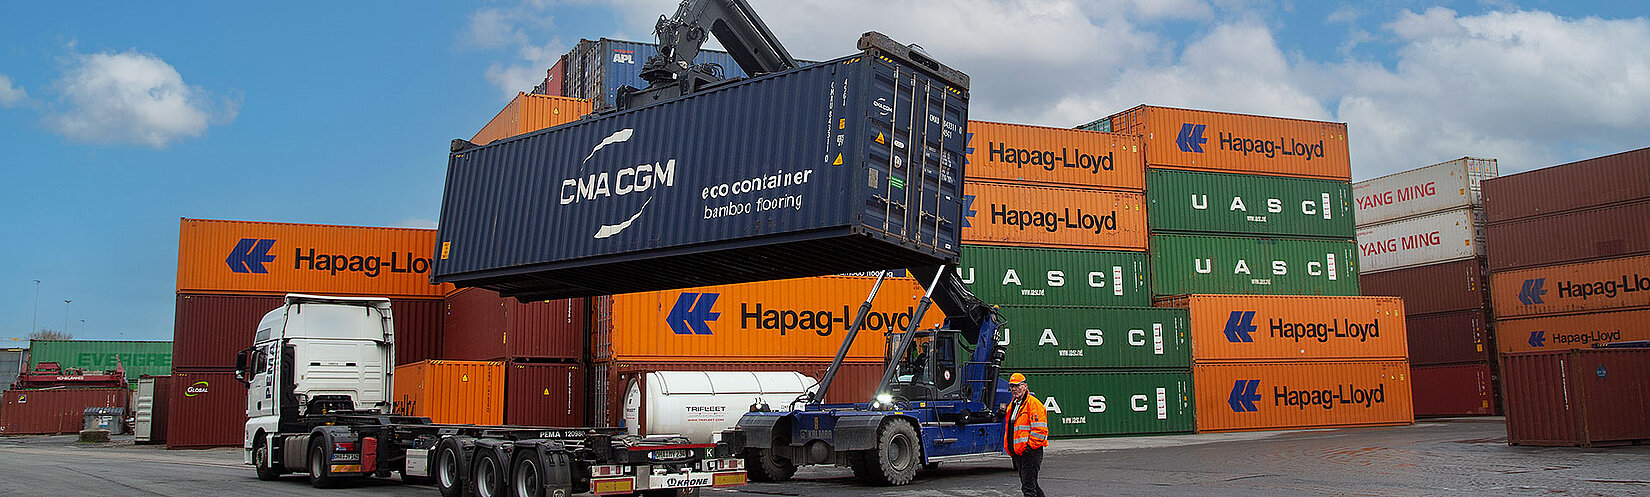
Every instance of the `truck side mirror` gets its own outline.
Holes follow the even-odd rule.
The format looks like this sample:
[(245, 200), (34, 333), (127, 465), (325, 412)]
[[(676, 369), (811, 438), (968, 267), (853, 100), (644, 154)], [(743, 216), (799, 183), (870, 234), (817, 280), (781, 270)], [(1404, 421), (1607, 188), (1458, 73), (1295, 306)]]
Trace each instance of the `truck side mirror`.
[(235, 378), (244, 385), (250, 386), (250, 382), (246, 375), (249, 355), (253, 352), (253, 349), (249, 348), (238, 352), (235, 364)]

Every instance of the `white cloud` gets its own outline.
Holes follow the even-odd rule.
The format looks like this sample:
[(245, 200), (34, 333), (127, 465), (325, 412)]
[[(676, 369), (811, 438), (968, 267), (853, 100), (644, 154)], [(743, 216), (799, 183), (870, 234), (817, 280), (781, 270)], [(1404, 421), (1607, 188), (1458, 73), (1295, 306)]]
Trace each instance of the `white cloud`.
[(526, 43), (527, 37), (513, 22), (514, 15), (501, 9), (493, 8), (484, 8), (471, 14), (465, 41), (470, 44), (479, 48), (490, 49), (501, 48), (513, 45)]
[(188, 85), (174, 68), (158, 57), (133, 50), (122, 53), (71, 54), (68, 70), (56, 83), (61, 111), (47, 116), (46, 121), (49, 127), (72, 140), (90, 143), (130, 143), (162, 148), (179, 139), (202, 136), (210, 125), (227, 123), (234, 119), (238, 106), (235, 102), (217, 99), (201, 88)]
[(6, 108), (10, 108), (20, 103), (28, 100), (28, 96), (24, 88), (20, 86), (14, 86), (9, 76), (0, 73), (0, 107)]
[(1361, 14), (1355, 5), (1349, 4), (1343, 4), (1338, 7), (1326, 17), (1325, 23), (1340, 23), (1351, 24), (1355, 23)]
[(535, 34), (553, 32), (555, 27), (554, 18), (548, 11), (557, 5), (554, 0), (523, 0), (518, 3), (504, 7), (489, 7), (472, 12), (467, 29), (461, 34), (459, 45), (465, 48), (484, 50), (510, 50), (514, 54), (511, 58), (491, 62), (482, 76), (499, 90), (502, 98), (511, 98), (518, 92), (527, 91), (543, 81), (547, 70), (564, 54), (571, 50), (571, 46), (561, 41), (560, 37), (550, 35), (547, 43), (540, 45), (532, 43)]

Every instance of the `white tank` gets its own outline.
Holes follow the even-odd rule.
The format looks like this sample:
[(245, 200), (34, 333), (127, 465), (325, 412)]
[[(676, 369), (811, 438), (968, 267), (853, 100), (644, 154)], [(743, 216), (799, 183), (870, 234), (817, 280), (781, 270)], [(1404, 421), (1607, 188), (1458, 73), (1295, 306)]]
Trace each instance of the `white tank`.
[(752, 404), (765, 403), (775, 410), (790, 410), (790, 403), (803, 393), (817, 389), (817, 380), (797, 372), (733, 372), (664, 371), (648, 373), (640, 378), (631, 380), (627, 387), (622, 421), (631, 434), (649, 435), (672, 434), (685, 436), (697, 443), (710, 443), (720, 431), (736, 426), (741, 416), (750, 410)]

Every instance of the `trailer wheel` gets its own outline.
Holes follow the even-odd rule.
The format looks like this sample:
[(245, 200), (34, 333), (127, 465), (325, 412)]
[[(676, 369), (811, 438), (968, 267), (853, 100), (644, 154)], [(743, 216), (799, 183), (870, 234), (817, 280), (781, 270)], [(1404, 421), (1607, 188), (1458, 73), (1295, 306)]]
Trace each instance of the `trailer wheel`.
[(478, 448), (474, 464), (471, 471), (471, 487), (475, 497), (502, 497), (508, 489), (507, 478), (507, 470), (500, 460), (496, 452), (485, 448)]
[(253, 463), (258, 479), (264, 481), (271, 481), (276, 480), (284, 473), (274, 468), (270, 463), (267, 451), (266, 443), (262, 441), (261, 438), (254, 445), (252, 457)]
[(461, 456), (457, 445), (452, 443), (442, 443), (436, 453), (436, 462), (434, 466), (435, 474), (435, 483), (442, 497), (461, 497), (464, 493), (464, 483), (460, 472)]
[(792, 478), (797, 470), (797, 465), (792, 461), (776, 454), (776, 448), (790, 445), (787, 437), (776, 437), (772, 442), (769, 448), (747, 448), (743, 453), (748, 476), (751, 480), (759, 482), (775, 482), (786, 481)]
[(325, 448), (322, 440), (318, 438), (311, 442), (308, 454), (309, 481), (314, 488), (324, 489), (335, 488), (340, 484), (339, 478), (330, 475), (330, 465), (326, 458)]
[(520, 450), (513, 465), (511, 473), (513, 477), (510, 487), (512, 497), (544, 497), (544, 483), (547, 479), (538, 461), (538, 454), (530, 450)]
[(920, 464), (921, 443), (914, 428), (909, 421), (902, 419), (892, 419), (883, 423), (878, 432), (877, 447), (864, 454), (871, 459), (866, 465), (872, 483), (879, 485), (905, 485), (913, 480)]

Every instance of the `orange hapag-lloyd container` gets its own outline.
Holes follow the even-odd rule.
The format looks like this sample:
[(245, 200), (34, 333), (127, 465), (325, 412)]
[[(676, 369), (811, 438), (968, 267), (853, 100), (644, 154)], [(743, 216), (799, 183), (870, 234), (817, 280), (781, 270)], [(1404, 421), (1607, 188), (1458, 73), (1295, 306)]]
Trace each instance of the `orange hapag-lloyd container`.
[(538, 94), (531, 94), (518, 92), (517, 96), (509, 103), (469, 141), (477, 145), (484, 145), (493, 141), (575, 121), (593, 111), (593, 100)]
[(395, 370), (393, 400), (393, 409), (397, 414), (428, 417), (436, 423), (492, 425), (504, 424), (505, 371), (504, 362), (486, 361), (459, 361), (429, 360), (399, 366)]
[(1498, 318), (1642, 307), (1650, 307), (1650, 255), (1646, 255), (1493, 273), (1490, 278), (1492, 306)]
[(1147, 164), (1152, 167), (1220, 172), (1231, 172), (1346, 180), (1351, 178), (1346, 124), (1285, 118), (1142, 105), (1109, 117), (1112, 132), (1142, 135), (1145, 143)]
[[(806, 361), (831, 360), (841, 345), (842, 338), (876, 279), (858, 276), (825, 276), (817, 277), (617, 295), (597, 300), (593, 321), (595, 360), (629, 361)], [(881, 360), (885, 354), (885, 333), (891, 328), (905, 330), (924, 291), (916, 281), (909, 278), (889, 278), (884, 281), (871, 310), (846, 357), (851, 360)], [(931, 308), (922, 319), (923, 328), (939, 325), (943, 319), (938, 309)]]
[(1145, 166), (1141, 140), (1139, 136), (1071, 129), (977, 121), (968, 121), (969, 151), (967, 158), (967, 179), (1043, 185), (1140, 191), (1145, 187)]
[(1407, 361), (1361, 361), (1356, 362), (1260, 362), (1193, 365), (1193, 374), (1197, 407), (1197, 431), (1202, 432), (1237, 431), (1410, 424), (1415, 420)]
[(973, 199), (965, 204), (965, 220), (961, 235), (964, 243), (1003, 246), (1116, 250), (1145, 250), (1147, 233), (1144, 193), (1138, 193), (969, 181), (965, 185), (965, 194)]
[(1392, 297), (1262, 295), (1200, 295), (1177, 297), (1158, 301), (1156, 306), (1189, 308), (1193, 359), (1195, 363), (1250, 361), (1405, 360), (1408, 356), (1406, 324), (1402, 298)]
[(441, 298), (452, 285), (431, 285), (429, 273), (436, 245), (436, 230), (191, 219), (180, 220), (177, 279), (177, 293), (203, 294), (282, 295), (287, 293), (387, 297)]
[(1650, 309), (1631, 310), (1496, 320), (1494, 326), (1496, 348), (1502, 353), (1528, 352), (1591, 348), (1595, 344), (1628, 341), (1650, 340)]

